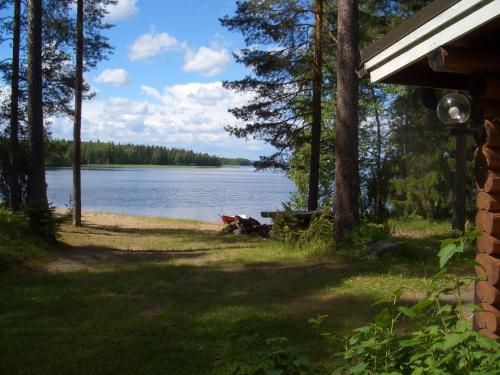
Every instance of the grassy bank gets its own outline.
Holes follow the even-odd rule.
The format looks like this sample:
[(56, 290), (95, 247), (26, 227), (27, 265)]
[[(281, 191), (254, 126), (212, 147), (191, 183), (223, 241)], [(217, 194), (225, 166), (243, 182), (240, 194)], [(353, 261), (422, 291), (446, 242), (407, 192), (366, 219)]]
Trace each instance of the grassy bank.
[(50, 253), (49, 247), (40, 239), (31, 233), (28, 222), (22, 215), (13, 214), (0, 207), (0, 272), (23, 265), (32, 265), (48, 258)]
[(63, 227), (61, 236), (64, 252), (33, 271), (15, 270), (0, 275), (0, 373), (29, 374), (104, 374), (115, 373), (138, 374), (201, 374), (209, 372), (214, 362), (223, 355), (229, 335), (258, 336), (261, 343), (266, 337), (287, 336), (306, 353), (319, 360), (326, 360), (327, 354), (306, 320), (319, 314), (329, 314), (324, 328), (336, 332), (353, 328), (372, 319), (381, 307), (373, 307), (372, 303), (401, 287), (405, 288), (404, 300), (415, 301), (431, 281), (429, 277), (437, 270), (435, 255), (440, 239), (449, 235), (445, 227), (426, 225), (426, 235), (418, 235), (408, 227), (396, 228), (394, 241), (402, 248), (403, 255), (390, 261), (365, 258), (361, 260), (348, 254), (310, 255), (306, 251), (300, 252), (276, 242), (253, 237), (223, 236), (218, 233), (221, 227), (216, 224), (102, 214), (86, 214), (84, 228)]

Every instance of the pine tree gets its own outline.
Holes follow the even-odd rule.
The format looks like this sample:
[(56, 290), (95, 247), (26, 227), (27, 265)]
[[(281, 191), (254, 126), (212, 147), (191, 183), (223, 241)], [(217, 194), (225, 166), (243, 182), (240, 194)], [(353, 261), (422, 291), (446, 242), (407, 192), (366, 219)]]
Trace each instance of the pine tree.
[(316, 209), (318, 202), (319, 168), (322, 114), (321, 109), (325, 82), (332, 82), (331, 77), (324, 75), (323, 51), (331, 51), (333, 48), (326, 48), (327, 38), (323, 38), (327, 29), (323, 27), (324, 11), (323, 0), (314, 1), (300, 0), (271, 0), (263, 2), (250, 0), (237, 2), (236, 15), (221, 19), (222, 25), (243, 35), (247, 46), (237, 54), (236, 60), (252, 70), (252, 74), (241, 80), (223, 83), (226, 88), (252, 94), (252, 100), (248, 105), (230, 110), (236, 118), (244, 122), (245, 126), (231, 126), (226, 129), (232, 134), (243, 138), (252, 137), (263, 140), (276, 148), (277, 152), (270, 156), (262, 156), (257, 164), (257, 168), (277, 168), (288, 170), (290, 154), (308, 144), (311, 148), (310, 157), (308, 161), (308, 209)]
[(83, 50), (84, 42), (83, 38), (84, 34), (84, 4), (83, 0), (77, 0), (77, 31), (76, 54), (75, 94), (75, 108), (74, 123), (73, 146), (73, 197), (72, 224), (75, 226), (81, 226), (81, 129), (83, 82)]
[(46, 189), (44, 155), (44, 126), (42, 84), (42, 22), (43, 6), (41, 0), (28, 0), (28, 57), (27, 61), (28, 67), (27, 71), (28, 95), (28, 122), (30, 155), (29, 158), (28, 193), (28, 203), (30, 207), (31, 224), (34, 229), (41, 232), (45, 224), (44, 220), (49, 210)]
[(13, 6), (12, 37), (12, 55), (11, 78), (11, 92), (10, 115), (10, 164), (11, 168), (10, 173), (10, 206), (13, 211), (17, 211), (21, 204), (20, 164), (19, 147), (19, 80), (20, 58), (21, 13), (21, 0), (13, 0)]
[[(85, 89), (83, 79), (83, 72), (96, 66), (99, 61), (107, 58), (107, 55), (112, 48), (109, 44), (107, 39), (101, 35), (101, 30), (110, 28), (112, 26), (103, 21), (107, 13), (108, 6), (116, 3), (116, 0), (89, 0), (85, 2), (82, 0), (77, 0), (77, 22), (76, 49), (75, 88), (75, 101), (73, 143), (73, 213), (72, 222), (74, 226), (81, 226), (81, 132), (82, 110), (83, 95)], [(84, 29), (88, 30), (85, 35)]]
[(316, 210), (318, 206), (318, 199), (320, 171), (321, 138), (322, 116), (322, 87), (323, 76), (322, 72), (323, 68), (322, 48), (323, 28), (323, 0), (315, 0), (315, 19), (314, 42), (314, 54), (312, 100), (312, 113), (311, 136), (311, 149), (309, 175), (308, 204), (308, 210)]
[(358, 66), (359, 43), (358, 38), (358, 0), (338, 0), (338, 6), (337, 41), (338, 45), (337, 64), (337, 106), (336, 129), (336, 166), (335, 189), (335, 240), (342, 240), (347, 232), (351, 230), (358, 224), (359, 216), (359, 187), (358, 138), (358, 101), (359, 97), (358, 92), (359, 83), (356, 73)]

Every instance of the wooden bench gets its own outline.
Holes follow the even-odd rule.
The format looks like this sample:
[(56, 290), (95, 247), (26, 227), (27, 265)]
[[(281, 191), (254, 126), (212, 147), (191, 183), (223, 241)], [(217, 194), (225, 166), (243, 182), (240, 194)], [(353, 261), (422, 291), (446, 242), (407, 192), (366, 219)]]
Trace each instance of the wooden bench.
[[(264, 218), (269, 218), (273, 219), (277, 216), (281, 214), (288, 214), (292, 215), (297, 218), (309, 222), (313, 216), (318, 216), (322, 214), (322, 211), (262, 211), (260, 215)], [(333, 212), (330, 212), (329, 215), (332, 219), (333, 217)]]

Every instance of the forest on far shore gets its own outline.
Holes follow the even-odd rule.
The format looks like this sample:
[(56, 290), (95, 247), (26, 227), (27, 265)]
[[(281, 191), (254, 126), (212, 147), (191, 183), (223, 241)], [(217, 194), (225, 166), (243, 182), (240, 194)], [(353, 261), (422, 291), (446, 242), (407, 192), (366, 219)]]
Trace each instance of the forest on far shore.
[[(81, 143), (81, 159), (83, 165), (115, 164), (138, 165), (153, 165), (218, 166), (226, 165), (247, 166), (252, 166), (252, 161), (242, 158), (224, 158), (204, 153), (200, 153), (189, 150), (160, 146), (125, 144), (121, 144), (112, 142), (90, 141), (86, 141)], [(68, 140), (50, 140), (47, 145), (47, 156), (46, 165), (55, 167), (72, 166), (72, 146), (73, 142)]]

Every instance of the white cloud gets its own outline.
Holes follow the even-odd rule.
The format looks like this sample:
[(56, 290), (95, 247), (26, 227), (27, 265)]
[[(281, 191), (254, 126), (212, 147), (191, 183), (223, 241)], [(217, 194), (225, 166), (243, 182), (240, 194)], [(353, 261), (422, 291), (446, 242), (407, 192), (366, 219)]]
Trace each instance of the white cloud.
[[(84, 103), (82, 135), (86, 139), (142, 144), (155, 144), (185, 148), (222, 155), (254, 158), (262, 152), (262, 142), (251, 140), (247, 142), (229, 135), (224, 129), (224, 125), (237, 125), (237, 121), (227, 109), (246, 104), (250, 99), (249, 95), (238, 93), (224, 89), (220, 81), (210, 83), (192, 83), (169, 86), (161, 90), (148, 86), (141, 87), (144, 99), (138, 100), (116, 97), (103, 101), (94, 100)], [(71, 137), (71, 124), (66, 125), (62, 122), (55, 121), (52, 128), (55, 137)]]
[[(192, 83), (169, 86), (161, 92), (154, 88), (142, 85), (141, 90), (157, 103), (151, 106), (156, 109), (150, 113), (144, 124), (159, 134), (171, 135), (181, 133), (192, 133), (192, 138), (203, 142), (214, 141), (214, 135), (219, 139), (225, 139), (227, 135), (224, 130), (224, 124), (235, 124), (235, 120), (228, 111), (229, 108), (245, 104), (249, 99), (248, 95), (243, 95), (224, 89), (220, 81), (211, 83)], [(212, 135), (207, 138), (208, 133)]]
[(126, 70), (122, 69), (105, 69), (95, 80), (95, 82), (98, 83), (110, 84), (117, 87), (121, 87), (125, 86), (131, 82), (130, 76)]
[(171, 35), (165, 32), (161, 33), (157, 33), (153, 30), (148, 33), (140, 36), (129, 46), (128, 58), (132, 61), (149, 61), (154, 57), (165, 53), (171, 51), (179, 50), (185, 48), (185, 43), (180, 43)]
[(185, 59), (186, 61), (182, 69), (186, 72), (198, 72), (206, 76), (213, 76), (220, 73), (230, 61), (230, 56), (227, 49), (219, 49), (219, 50), (206, 47), (201, 47), (195, 53), (191, 52), (187, 52)]
[(212, 42), (210, 47), (203, 46), (193, 51), (186, 42), (180, 42), (173, 36), (165, 32), (157, 33), (152, 25), (150, 32), (142, 35), (135, 39), (133, 43), (129, 46), (128, 57), (130, 61), (151, 61), (155, 57), (168, 52), (177, 51), (185, 51), (183, 70), (185, 72), (197, 72), (207, 76), (213, 76), (222, 72), (226, 66), (230, 63), (231, 59), (228, 49), (224, 48), (217, 42)]
[(113, 21), (128, 20), (132, 20), (137, 16), (139, 9), (137, 5), (137, 0), (118, 0), (117, 4), (108, 6), (108, 12), (109, 12), (108, 16), (109, 20)]

